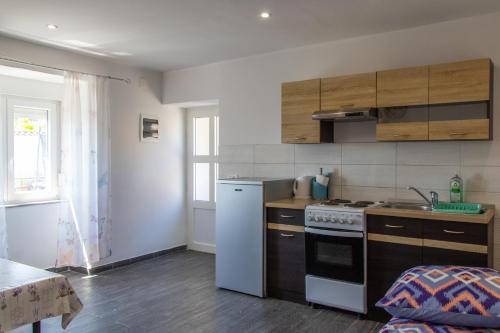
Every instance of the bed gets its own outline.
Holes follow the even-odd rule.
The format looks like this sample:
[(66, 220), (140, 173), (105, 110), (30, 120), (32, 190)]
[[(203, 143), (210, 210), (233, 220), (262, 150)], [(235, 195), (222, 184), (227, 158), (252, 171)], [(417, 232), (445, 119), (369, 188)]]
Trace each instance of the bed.
[(403, 272), (387, 292), (384, 297), (377, 302), (376, 306), (382, 308), (394, 317), (378, 332), (380, 333), (499, 333), (500, 323), (500, 273), (494, 269), (481, 267), (449, 266), (418, 266)]
[(454, 326), (439, 324), (434, 324), (427, 322), (422, 322), (409, 319), (392, 318), (378, 333), (496, 333), (500, 332), (500, 331), (492, 329), (482, 328), (468, 328), (464, 327)]

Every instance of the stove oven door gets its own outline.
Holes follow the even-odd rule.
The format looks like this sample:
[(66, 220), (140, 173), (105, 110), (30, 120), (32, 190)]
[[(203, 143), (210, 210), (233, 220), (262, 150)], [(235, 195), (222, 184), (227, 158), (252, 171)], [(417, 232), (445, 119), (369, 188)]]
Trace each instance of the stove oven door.
[(307, 227), (305, 228), (306, 244), (306, 273), (309, 275), (348, 282), (364, 284), (364, 245), (365, 247), (363, 232), (330, 230)]

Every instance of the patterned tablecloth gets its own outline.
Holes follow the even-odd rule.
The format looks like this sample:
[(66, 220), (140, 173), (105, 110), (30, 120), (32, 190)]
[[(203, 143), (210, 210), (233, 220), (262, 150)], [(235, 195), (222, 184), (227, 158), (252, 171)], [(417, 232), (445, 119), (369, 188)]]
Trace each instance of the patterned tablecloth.
[(81, 302), (65, 276), (6, 260), (0, 258), (0, 333), (16, 328), (20, 326), (33, 323), (48, 318), (62, 315), (62, 328), (66, 328), (73, 318), (79, 313), (83, 306)]

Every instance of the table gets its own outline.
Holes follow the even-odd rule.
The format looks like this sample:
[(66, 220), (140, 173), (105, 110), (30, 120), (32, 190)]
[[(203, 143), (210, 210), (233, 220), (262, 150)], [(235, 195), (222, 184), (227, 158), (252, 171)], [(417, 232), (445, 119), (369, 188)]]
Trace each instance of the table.
[(8, 331), (27, 324), (33, 324), (33, 332), (40, 332), (41, 326), (40, 321), (44, 319), (57, 316), (62, 315), (61, 325), (64, 330), (69, 324), (82, 309), (83, 305), (65, 276), (0, 258), (0, 333)]

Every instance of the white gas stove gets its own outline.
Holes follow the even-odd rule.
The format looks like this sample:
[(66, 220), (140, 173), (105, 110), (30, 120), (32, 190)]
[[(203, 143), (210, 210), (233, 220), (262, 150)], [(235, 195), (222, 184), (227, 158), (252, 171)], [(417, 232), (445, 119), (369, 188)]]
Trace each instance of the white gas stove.
[(364, 209), (370, 207), (374, 207), (381, 204), (377, 202), (367, 201), (360, 201), (354, 202), (347, 200), (335, 199), (307, 206), (305, 212), (305, 225), (308, 227), (314, 227), (330, 229), (337, 229), (359, 231), (365, 231), (365, 224)]
[(366, 299), (366, 227), (364, 210), (369, 207), (374, 207), (382, 203), (366, 201), (352, 202), (348, 200), (341, 200), (337, 199), (307, 206), (305, 212), (306, 266), (306, 300), (313, 304), (321, 304), (352, 311), (365, 315), (367, 310)]

